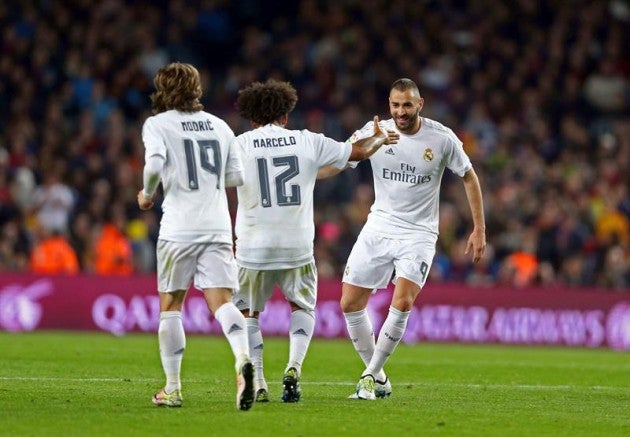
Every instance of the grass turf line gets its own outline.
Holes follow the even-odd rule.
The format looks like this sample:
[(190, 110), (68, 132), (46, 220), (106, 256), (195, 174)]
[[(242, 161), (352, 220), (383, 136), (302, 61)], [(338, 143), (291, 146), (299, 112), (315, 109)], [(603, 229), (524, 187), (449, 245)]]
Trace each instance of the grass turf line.
[(486, 345), (426, 344), (410, 346), (401, 344), (386, 367), (393, 384), (392, 398), (372, 402), (348, 400), (363, 367), (349, 341), (314, 339), (303, 369), (301, 403), (285, 404), (280, 401), (282, 376), (288, 353), (288, 338), (265, 338), (265, 370), (272, 402), (256, 405), (248, 412), (236, 411), (233, 360), (226, 340), (221, 337), (189, 336), (182, 371), (184, 406), (180, 409), (157, 408), (150, 403), (151, 395), (163, 385), (156, 336), (139, 334), (116, 337), (100, 333), (45, 332), (15, 334), (0, 332), (0, 435), (78, 435), (142, 435), (164, 434), (241, 436), (324, 435), (370, 436), (375, 435), (528, 435), (613, 436), (630, 435), (630, 354), (606, 350)]

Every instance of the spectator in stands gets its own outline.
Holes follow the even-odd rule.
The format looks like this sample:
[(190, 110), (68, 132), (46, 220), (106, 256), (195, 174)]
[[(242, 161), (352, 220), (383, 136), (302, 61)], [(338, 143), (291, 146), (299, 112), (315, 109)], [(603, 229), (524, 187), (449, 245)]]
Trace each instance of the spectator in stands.
[(74, 250), (63, 235), (59, 233), (49, 231), (46, 227), (40, 226), (37, 233), (37, 241), (34, 246), (30, 256), (30, 271), (37, 274), (47, 274), (51, 275), (60, 274), (73, 275), (79, 273), (79, 264), (77, 256)]
[[(360, 2), (304, 1), (287, 2), (281, 10), (225, 1), (214, 11), (198, 0), (156, 2), (140, 0), (131, 8), (128, 2), (17, 2), (0, 9), (0, 144), (8, 156), (0, 169), (12, 186), (10, 204), (15, 207), (20, 234), (29, 234), (32, 182), (45, 180), (51, 160), (67, 161), (67, 182), (75, 192), (77, 210), (92, 202), (90, 191), (96, 180), (107, 180), (109, 194), (90, 206), (89, 227), (96, 233), (111, 199), (121, 199), (127, 211), (135, 210), (125, 186), (137, 186), (141, 169), (128, 163), (142, 162), (142, 148), (136, 146), (140, 123), (147, 115), (151, 83), (143, 67), (153, 68), (155, 59), (198, 61), (203, 82), (210, 85), (202, 103), (226, 120), (237, 134), (249, 129), (232, 108), (239, 87), (268, 76), (292, 82), (303, 97), (291, 120), (297, 129), (312, 123), (323, 126), (332, 137), (347, 137), (360, 121), (380, 107), (379, 98), (397, 76), (426, 77), (431, 82), (431, 109), (456, 130), (473, 160), (482, 163), (477, 171), (488, 187), (485, 201), (494, 256), (491, 265), (500, 265), (515, 249), (510, 245), (532, 230), (541, 244), (540, 262), (551, 266), (556, 282), (564, 282), (568, 270), (576, 287), (615, 282), (607, 276), (627, 277), (627, 269), (603, 271), (604, 258), (617, 244), (596, 238), (598, 216), (587, 205), (600, 203), (597, 185), (601, 180), (603, 191), (617, 191), (614, 208), (630, 221), (630, 195), (626, 180), (630, 170), (630, 63), (624, 51), (630, 38), (629, 17), (609, 1), (581, 0), (576, 8), (574, 2), (387, 2)], [(347, 172), (321, 185), (315, 196), (315, 211), (325, 210), (326, 220), (334, 220), (349, 208), (356, 228), (353, 199), (372, 179), (369, 165), (359, 165), (359, 172)], [(576, 223), (560, 218), (548, 228), (539, 228), (538, 216), (544, 212), (538, 200), (551, 197), (574, 217)], [(443, 200), (453, 205), (460, 220), (466, 209), (454, 179), (443, 179)], [(207, 57), (208, 41), (224, 55)], [(455, 241), (443, 248), (445, 258), (452, 257)], [(630, 256), (630, 248), (621, 245), (624, 259)], [(618, 181), (604, 176), (613, 168)], [(448, 272), (441, 280), (455, 280)], [(198, 17), (189, 10), (204, 10)], [(147, 36), (142, 41), (129, 35)], [(90, 262), (81, 267), (90, 272)]]
[(51, 233), (67, 233), (69, 225), (69, 218), (75, 203), (73, 192), (62, 180), (62, 176), (65, 162), (57, 160), (51, 169), (45, 169), (44, 183), (36, 188), (33, 195), (32, 206), (36, 216), (38, 224)]
[(628, 92), (630, 92), (630, 85), (627, 78), (617, 70), (614, 60), (608, 57), (604, 57), (599, 61), (597, 69), (587, 77), (584, 86), (584, 92), (587, 99), (596, 109), (606, 113), (621, 113), (628, 109)]
[(14, 218), (5, 222), (0, 228), (0, 271), (27, 271), (29, 268), (29, 254), (30, 250), (28, 237), (20, 226), (18, 221)]
[(94, 269), (97, 274), (106, 275), (128, 275), (134, 272), (132, 247), (129, 240), (124, 233), (126, 225), (126, 216), (121, 204), (116, 204), (111, 207), (109, 214), (110, 220), (102, 225), (101, 232), (96, 242), (94, 250)]

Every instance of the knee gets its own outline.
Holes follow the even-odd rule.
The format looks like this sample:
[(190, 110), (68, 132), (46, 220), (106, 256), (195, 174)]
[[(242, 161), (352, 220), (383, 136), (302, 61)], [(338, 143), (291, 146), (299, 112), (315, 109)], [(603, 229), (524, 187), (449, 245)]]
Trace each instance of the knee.
[(393, 307), (400, 311), (405, 312), (411, 311), (413, 307), (415, 299), (410, 296), (399, 296), (393, 298), (391, 304)]
[(342, 294), (340, 302), (340, 306), (343, 313), (354, 312), (363, 310), (366, 306), (361, 300), (352, 297), (346, 294)]
[(352, 312), (355, 310), (351, 309), (353, 306), (351, 301), (344, 295), (342, 295), (340, 302), (340, 307), (343, 313)]
[(365, 288), (355, 286), (350, 284), (344, 283), (342, 289), (342, 296), (340, 300), (340, 305), (341, 309), (344, 313), (360, 311), (366, 308), (372, 290)]

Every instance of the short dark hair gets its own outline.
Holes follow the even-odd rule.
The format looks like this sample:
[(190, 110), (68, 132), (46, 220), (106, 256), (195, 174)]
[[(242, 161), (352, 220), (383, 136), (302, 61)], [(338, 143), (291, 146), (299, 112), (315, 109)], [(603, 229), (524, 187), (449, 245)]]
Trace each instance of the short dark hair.
[(236, 103), (236, 109), (242, 117), (261, 125), (265, 125), (274, 122), (286, 114), (289, 114), (294, 108), (298, 99), (296, 90), (289, 82), (285, 82), (272, 79), (268, 79), (265, 83), (254, 82), (239, 91)]
[(204, 108), (199, 99), (202, 95), (201, 79), (198, 71), (193, 65), (184, 63), (175, 62), (164, 66), (158, 70), (154, 78), (155, 92), (151, 94), (152, 108), (154, 114), (174, 109), (186, 112), (195, 112), (200, 111)]
[(406, 78), (400, 78), (393, 82), (391, 86), (391, 90), (395, 89), (401, 91), (414, 90), (420, 95), (419, 89), (417, 85), (413, 80)]

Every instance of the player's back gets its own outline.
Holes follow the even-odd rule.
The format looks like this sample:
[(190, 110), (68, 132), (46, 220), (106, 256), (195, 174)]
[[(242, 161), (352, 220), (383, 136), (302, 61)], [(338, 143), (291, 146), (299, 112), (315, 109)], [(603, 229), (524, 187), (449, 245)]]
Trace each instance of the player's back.
[(312, 258), (314, 232), (313, 213), (313, 193), (318, 170), (327, 165), (345, 166), (350, 153), (350, 146), (305, 130), (289, 130), (274, 124), (269, 124), (237, 136), (235, 143), (243, 164), (245, 182), (238, 189), (238, 208), (236, 224), (236, 235), (237, 261), (242, 265), (247, 265), (294, 262), (303, 264)]
[(231, 226), (224, 183), (226, 168), (229, 163), (230, 149), (234, 134), (224, 121), (213, 115), (203, 111), (188, 113), (170, 110), (148, 118), (143, 129), (143, 137), (148, 153), (156, 153), (165, 157), (165, 163), (161, 177), (164, 190), (163, 213), (160, 230), (160, 238), (172, 241), (220, 242), (231, 242)]

